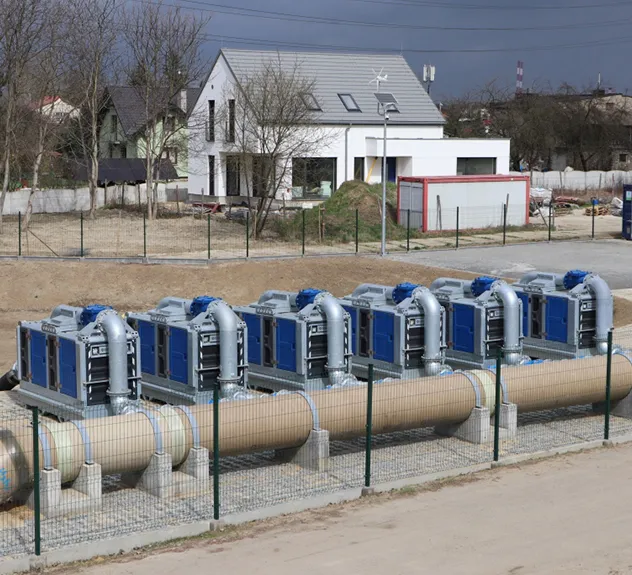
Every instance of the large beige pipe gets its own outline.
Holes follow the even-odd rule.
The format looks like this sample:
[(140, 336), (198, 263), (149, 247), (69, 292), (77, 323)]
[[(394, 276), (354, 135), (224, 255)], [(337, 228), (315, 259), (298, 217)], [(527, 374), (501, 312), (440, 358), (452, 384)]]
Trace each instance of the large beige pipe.
[[(211, 405), (200, 405), (187, 408), (176, 408), (151, 412), (151, 418), (142, 413), (85, 421), (81, 423), (90, 442), (93, 461), (101, 464), (104, 475), (144, 469), (157, 449), (152, 419), (162, 433), (162, 451), (172, 454), (174, 466), (182, 462), (195, 442), (188, 412), (196, 420), (199, 431), (200, 445), (211, 449), (213, 441), (213, 413)], [(481, 405), (490, 405), (493, 401), (493, 375), (489, 372), (474, 371), (433, 377), (380, 383), (374, 387), (373, 429), (376, 434), (465, 421), (477, 404), (472, 380), (479, 383)], [(220, 443), (222, 455), (235, 455), (266, 450), (300, 446), (306, 441), (313, 426), (312, 409), (301, 394), (281, 394), (249, 400), (220, 403)], [(502, 374), (509, 401), (516, 404), (521, 412), (595, 403), (604, 399), (606, 357), (589, 358), (504, 368)], [(315, 392), (310, 396), (318, 414), (321, 428), (329, 431), (331, 439), (346, 439), (364, 435), (367, 392), (366, 385)], [(25, 422), (0, 430), (0, 502), (4, 501), (32, 482), (32, 428)], [(66, 482), (76, 478), (85, 459), (85, 448), (80, 430), (75, 423), (52, 423), (43, 421), (41, 431), (44, 441), (40, 443), (40, 462), (45, 465), (44, 443), (48, 445), (49, 465), (62, 471), (62, 480)], [(632, 364), (622, 355), (612, 357), (612, 400), (617, 401), (628, 395), (632, 387)]]

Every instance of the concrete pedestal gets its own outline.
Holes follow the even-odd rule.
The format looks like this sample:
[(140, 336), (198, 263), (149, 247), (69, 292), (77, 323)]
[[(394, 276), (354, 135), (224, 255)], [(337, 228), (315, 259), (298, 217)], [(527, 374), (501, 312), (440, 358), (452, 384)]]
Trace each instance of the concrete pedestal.
[(307, 441), (301, 446), (297, 448), (281, 450), (277, 450), (276, 455), (281, 462), (292, 463), (309, 470), (321, 473), (326, 473), (329, 469), (329, 432), (326, 430), (312, 430), (309, 435)]
[(174, 495), (178, 496), (189, 495), (197, 495), (208, 491), (210, 486), (209, 461), (209, 453), (208, 449), (199, 447), (191, 449), (187, 458), (178, 468), (173, 471)]
[[(485, 407), (478, 407), (473, 409), (468, 419), (460, 424), (450, 425), (442, 425), (435, 428), (436, 433), (440, 435), (456, 437), (465, 441), (476, 444), (484, 444), (493, 441), (494, 435), (494, 422), (489, 409)], [(514, 404), (501, 404), (500, 409), (500, 439), (507, 439), (515, 437), (517, 432), (517, 406)]]
[(159, 498), (164, 498), (174, 496), (174, 487), (171, 455), (166, 453), (160, 454), (155, 453), (152, 457), (148, 466), (145, 470), (135, 473), (126, 473), (122, 475), (122, 482), (129, 486), (143, 490)]

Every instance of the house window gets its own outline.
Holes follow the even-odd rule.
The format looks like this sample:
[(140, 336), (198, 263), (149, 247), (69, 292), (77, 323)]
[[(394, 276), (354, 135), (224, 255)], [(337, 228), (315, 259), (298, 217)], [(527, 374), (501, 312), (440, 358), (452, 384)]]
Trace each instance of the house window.
[(275, 190), (274, 181), (275, 183), (275, 168), (274, 163), (270, 157), (266, 156), (253, 156), (252, 161), (252, 167), (253, 171), (252, 178), (252, 188), (253, 196), (258, 197), (269, 197)]
[(209, 188), (208, 186), (209, 195), (214, 196), (215, 194), (215, 156), (209, 154), (208, 159), (208, 171), (209, 175), (208, 178), (208, 182)]
[(626, 153), (620, 153), (619, 156), (619, 162), (622, 163), (627, 163), (628, 161), (628, 154)]
[(120, 157), (124, 159), (127, 158), (127, 147), (125, 143), (124, 143), (120, 145)]
[(208, 114), (207, 133), (206, 137), (207, 141), (211, 142), (215, 141), (215, 100), (208, 100)]
[(240, 196), (240, 165), (238, 157), (230, 156), (226, 156), (226, 196)]
[(171, 133), (175, 132), (176, 128), (176, 120), (175, 116), (170, 115), (165, 118), (164, 123), (164, 127), (166, 132)]
[(304, 93), (306, 94), (301, 94), (301, 98), (307, 110), (312, 111), (323, 111), (319, 104), (314, 95), (310, 93)]
[(177, 148), (173, 147), (165, 147), (162, 154), (162, 159), (170, 160), (173, 165), (177, 165), (178, 161), (178, 152)]
[(483, 175), (496, 174), (496, 158), (457, 158), (457, 175)]
[(339, 97), (346, 109), (351, 112), (362, 112), (352, 95), (347, 93), (348, 94), (338, 94)]
[(228, 120), (227, 137), (226, 141), (230, 143), (235, 142), (235, 99), (228, 101)]
[(313, 198), (318, 198), (329, 197), (336, 185), (337, 179), (337, 158), (292, 158), (292, 184), (294, 197)]
[(353, 179), (359, 181), (364, 181), (365, 157), (355, 157), (354, 160), (354, 174)]
[(118, 129), (118, 119), (117, 115), (112, 115), (111, 118), (111, 131), (115, 138), (116, 140)]

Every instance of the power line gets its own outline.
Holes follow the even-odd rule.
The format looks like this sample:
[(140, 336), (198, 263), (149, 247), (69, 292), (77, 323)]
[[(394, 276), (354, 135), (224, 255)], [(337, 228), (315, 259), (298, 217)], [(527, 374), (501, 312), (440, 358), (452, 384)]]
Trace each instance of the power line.
[(540, 5), (534, 5), (527, 3), (520, 6), (511, 6), (500, 4), (479, 4), (447, 3), (440, 1), (436, 1), (422, 0), (418, 1), (410, 0), (348, 0), (353, 2), (388, 5), (402, 5), (423, 8), (434, 8), (468, 10), (475, 10), (512, 11), (516, 12), (521, 11), (555, 11), (562, 10), (567, 11), (611, 7), (628, 7), (632, 6), (632, 1), (628, 0), (620, 0), (609, 2), (594, 4)]
[[(481, 27), (428, 25), (376, 22), (353, 20), (316, 16), (227, 5), (201, 0), (179, 0), (185, 4), (194, 6), (200, 11), (244, 17), (341, 26), (403, 29), (433, 31), (454, 31), (469, 32), (473, 31), (496, 32), (537, 31), (554, 31), (623, 26), (632, 22), (632, 18), (592, 22), (539, 26), (521, 26), (501, 27), (487, 26)], [(377, 2), (379, 0), (350, 0), (355, 1)], [(415, 6), (416, 4), (404, 2), (400, 4)], [(148, 0), (133, 0), (149, 3), (155, 3)], [(627, 5), (632, 5), (628, 0)]]

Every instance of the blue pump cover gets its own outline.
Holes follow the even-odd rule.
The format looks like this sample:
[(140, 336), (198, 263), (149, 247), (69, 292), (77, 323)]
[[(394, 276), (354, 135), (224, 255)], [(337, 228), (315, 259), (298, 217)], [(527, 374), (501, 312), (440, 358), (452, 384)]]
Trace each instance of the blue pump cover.
[(411, 297), (414, 290), (420, 286), (417, 284), (406, 282), (397, 285), (394, 289), (392, 293), (392, 297), (395, 304), (399, 304), (406, 299)]
[(82, 312), (80, 317), (81, 325), (86, 326), (95, 321), (99, 313), (105, 310), (111, 309), (113, 307), (99, 304), (94, 304), (85, 307)]
[(485, 276), (481, 276), (472, 281), (471, 286), (471, 290), (474, 297), (478, 297), (490, 289), (492, 285), (498, 279), (493, 277)]
[(563, 284), (565, 289), (570, 290), (582, 283), (585, 277), (591, 273), (586, 271), (580, 270), (571, 270), (565, 274), (563, 280)]
[(300, 291), (296, 298), (296, 304), (298, 309), (301, 310), (308, 305), (314, 302), (317, 295), (323, 291), (318, 289), (312, 288), (307, 288)]
[(196, 317), (201, 313), (205, 312), (210, 304), (214, 301), (221, 299), (210, 296), (204, 295), (202, 296), (195, 297), (192, 301), (190, 308), (190, 312), (191, 316)]

